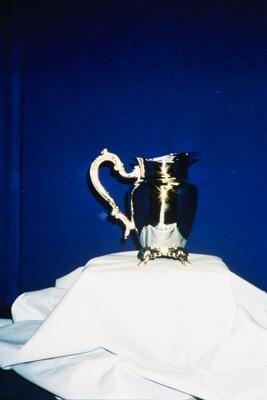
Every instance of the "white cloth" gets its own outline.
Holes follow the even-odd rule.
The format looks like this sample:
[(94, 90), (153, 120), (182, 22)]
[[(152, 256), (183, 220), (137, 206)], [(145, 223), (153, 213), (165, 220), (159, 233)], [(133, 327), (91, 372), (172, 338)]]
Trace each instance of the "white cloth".
[(142, 267), (137, 266), (136, 252), (111, 254), (93, 259), (83, 268), (79, 268), (56, 282), (56, 287), (21, 295), (15, 302), (12, 309), (14, 323), (0, 328), (0, 363), (3, 368), (12, 368), (23, 376), (58, 396), (67, 399), (190, 399), (194, 396), (207, 400), (267, 400), (267, 298), (266, 294), (229, 271), (220, 259), (212, 256), (191, 254), (189, 258), (193, 265), (185, 267), (175, 260), (157, 259)]

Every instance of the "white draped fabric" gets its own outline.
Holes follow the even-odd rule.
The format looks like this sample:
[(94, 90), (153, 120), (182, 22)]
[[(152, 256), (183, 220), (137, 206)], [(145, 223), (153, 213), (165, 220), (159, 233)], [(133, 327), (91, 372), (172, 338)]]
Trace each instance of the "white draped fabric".
[(138, 267), (136, 251), (108, 255), (90, 260), (85, 267), (78, 268), (68, 275), (57, 280), (55, 287), (21, 295), (12, 306), (13, 321), (2, 320), (0, 331), (0, 365), (4, 368), (11, 368), (27, 379), (64, 399), (97, 399), (188, 400), (196, 397), (206, 400), (267, 400), (267, 294), (230, 272), (219, 257), (195, 254), (190, 255), (191, 266), (185, 267), (175, 260), (157, 259), (142, 267)]

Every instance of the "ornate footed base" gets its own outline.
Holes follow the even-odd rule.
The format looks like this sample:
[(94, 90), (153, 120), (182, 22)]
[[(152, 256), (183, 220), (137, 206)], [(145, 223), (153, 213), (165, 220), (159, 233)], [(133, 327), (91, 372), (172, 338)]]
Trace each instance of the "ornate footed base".
[(141, 249), (138, 254), (138, 258), (140, 259), (139, 265), (141, 266), (146, 264), (149, 262), (148, 261), (163, 257), (170, 258), (178, 260), (185, 266), (189, 266), (191, 264), (188, 260), (188, 253), (182, 248), (177, 246), (175, 247), (168, 248), (164, 249), (155, 247), (146, 247)]

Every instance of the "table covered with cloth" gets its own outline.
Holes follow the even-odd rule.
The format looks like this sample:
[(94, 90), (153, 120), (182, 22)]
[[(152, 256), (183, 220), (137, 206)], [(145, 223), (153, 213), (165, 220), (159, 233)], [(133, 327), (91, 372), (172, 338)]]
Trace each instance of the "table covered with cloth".
[(12, 320), (1, 320), (0, 337), (0, 364), (2, 368), (11, 368), (25, 378), (64, 399), (138, 399), (187, 400), (197, 398), (208, 400), (267, 400), (267, 297), (265, 293), (230, 271), (219, 257), (191, 253), (189, 257), (191, 265), (186, 267), (177, 261), (168, 259), (157, 259), (142, 267), (138, 266), (137, 252), (126, 252), (106, 255), (90, 260), (86, 265), (57, 280), (55, 287), (23, 294), (17, 298), (12, 307)]

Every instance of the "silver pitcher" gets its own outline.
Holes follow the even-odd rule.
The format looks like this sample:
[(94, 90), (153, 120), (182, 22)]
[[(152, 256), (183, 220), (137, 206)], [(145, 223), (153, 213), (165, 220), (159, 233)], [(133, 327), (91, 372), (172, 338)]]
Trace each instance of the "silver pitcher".
[[(189, 166), (197, 160), (196, 153), (175, 153), (155, 158), (146, 158), (136, 157), (137, 163), (131, 172), (126, 172), (123, 164), (118, 156), (104, 149), (101, 153), (92, 163), (90, 169), (90, 178), (94, 187), (99, 194), (111, 206), (111, 215), (122, 222), (125, 227), (125, 240), (132, 230), (137, 232), (141, 249), (138, 254), (141, 265), (158, 257), (166, 257), (180, 260), (185, 265), (189, 264), (188, 255), (184, 248), (194, 220), (197, 200), (197, 191), (195, 186), (188, 182), (187, 176)], [(130, 217), (122, 213), (114, 200), (99, 181), (99, 167), (105, 162), (110, 162), (119, 176), (134, 181), (129, 193)]]

